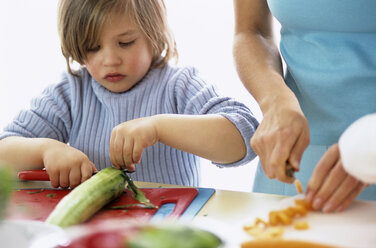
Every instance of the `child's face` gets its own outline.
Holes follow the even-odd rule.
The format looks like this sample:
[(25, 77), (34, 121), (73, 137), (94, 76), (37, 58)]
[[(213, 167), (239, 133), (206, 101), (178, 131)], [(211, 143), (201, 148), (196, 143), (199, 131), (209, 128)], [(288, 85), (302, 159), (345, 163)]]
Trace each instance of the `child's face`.
[(127, 15), (118, 15), (114, 14), (104, 25), (100, 38), (100, 44), (87, 51), (87, 59), (85, 63), (87, 69), (94, 79), (110, 91), (118, 93), (127, 91), (141, 80), (149, 70), (152, 60), (152, 47), (147, 39), (136, 26), (132, 23)]

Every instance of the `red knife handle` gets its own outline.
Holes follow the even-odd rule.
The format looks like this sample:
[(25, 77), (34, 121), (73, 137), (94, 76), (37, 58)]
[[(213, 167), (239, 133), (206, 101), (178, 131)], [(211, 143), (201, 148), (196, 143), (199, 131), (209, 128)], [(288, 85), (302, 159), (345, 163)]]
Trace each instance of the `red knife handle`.
[(49, 176), (46, 170), (23, 170), (25, 171), (21, 171), (18, 173), (18, 177), (20, 180), (29, 181), (50, 181)]

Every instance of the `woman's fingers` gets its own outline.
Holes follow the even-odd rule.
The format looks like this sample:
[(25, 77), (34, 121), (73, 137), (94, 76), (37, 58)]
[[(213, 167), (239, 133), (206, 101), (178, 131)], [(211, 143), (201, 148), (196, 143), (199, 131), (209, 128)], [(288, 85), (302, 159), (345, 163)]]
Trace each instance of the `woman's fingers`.
[[(345, 203), (349, 202), (350, 203), (354, 200), (357, 195), (355, 192), (358, 192), (358, 188), (362, 188), (363, 184), (358, 181), (354, 178), (348, 175), (347, 176), (340, 185), (334, 192), (322, 207), (322, 211), (325, 212), (332, 212), (338, 208)], [(346, 207), (348, 206), (346, 203)]]
[(338, 145), (333, 145), (333, 146), (328, 149), (328, 150), (320, 160), (315, 168), (311, 177), (308, 183), (306, 194), (306, 198), (310, 203), (312, 200), (313, 195), (315, 195), (323, 183), (325, 179), (330, 171), (335, 165), (337, 162), (339, 158), (339, 154)]
[[(340, 164), (340, 161), (337, 161), (337, 162), (333, 168), (329, 171), (325, 178), (320, 178), (321, 182), (320, 186), (316, 191), (314, 199), (312, 203), (313, 208), (317, 210), (322, 208), (324, 204), (328, 203), (328, 199), (332, 197), (332, 196), (341, 185), (346, 178), (347, 176)], [(322, 176), (324, 175), (320, 175), (320, 177)]]
[(367, 186), (361, 183), (359, 183), (356, 187), (345, 199), (335, 210), (337, 212), (341, 212), (347, 208), (355, 199), (364, 188), (367, 187)]
[[(299, 170), (299, 164), (304, 151), (309, 144), (309, 127), (305, 120), (300, 117), (297, 122), (290, 123), (290, 119), (287, 120), (281, 119), (282, 125), (279, 121), (273, 120), (268, 120), (273, 124), (267, 123), (265, 124), (261, 123), (251, 141), (251, 146), (259, 157), (265, 174), (270, 178), (276, 178), (280, 181), (288, 183), (293, 183), (293, 178), (286, 176), (286, 164), (288, 163), (292, 164), (293, 168), (297, 171)], [(290, 117), (295, 120), (293, 117), (298, 117), (294, 116)], [(285, 120), (286, 122), (291, 124), (285, 124)]]
[(292, 148), (290, 154), (288, 161), (291, 164), (295, 171), (299, 171), (300, 167), (300, 162), (302, 157), (305, 150), (308, 146), (310, 141), (310, 135), (309, 128), (308, 130), (301, 132), (296, 142)]
[(313, 208), (317, 210), (322, 210), (323, 212), (342, 211), (350, 205), (364, 187), (364, 185), (356, 179), (348, 174), (344, 169), (339, 154), (338, 144), (336, 144), (329, 148), (317, 165), (309, 182), (306, 194), (306, 200), (312, 203)]

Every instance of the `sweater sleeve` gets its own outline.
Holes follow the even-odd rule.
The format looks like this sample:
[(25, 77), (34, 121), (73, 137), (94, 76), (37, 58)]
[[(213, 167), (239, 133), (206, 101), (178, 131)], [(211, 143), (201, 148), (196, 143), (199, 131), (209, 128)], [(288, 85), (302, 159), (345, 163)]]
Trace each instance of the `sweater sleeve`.
[(32, 99), (29, 109), (21, 110), (15, 117), (11, 123), (6, 126), (0, 135), (0, 139), (11, 136), (19, 136), (31, 138), (49, 138), (61, 141), (62, 142), (67, 143), (69, 139), (69, 131), (71, 127), (70, 104), (71, 101), (70, 96), (70, 88), (67, 80), (63, 80), (62, 82), (56, 85), (51, 85), (44, 90), (41, 95)]
[(259, 123), (249, 108), (242, 103), (232, 98), (218, 95), (213, 85), (206, 83), (198, 74), (197, 70), (193, 68), (184, 68), (181, 72), (177, 79), (175, 87), (175, 93), (177, 105), (177, 110), (179, 114), (198, 114), (202, 115), (207, 114), (218, 114), (223, 116), (233, 123), (237, 128), (241, 134), (246, 147), (246, 154), (244, 158), (236, 162), (229, 164), (223, 164), (213, 163), (220, 167), (232, 167), (242, 165), (249, 162), (257, 156), (250, 145), (250, 140), (254, 133)]

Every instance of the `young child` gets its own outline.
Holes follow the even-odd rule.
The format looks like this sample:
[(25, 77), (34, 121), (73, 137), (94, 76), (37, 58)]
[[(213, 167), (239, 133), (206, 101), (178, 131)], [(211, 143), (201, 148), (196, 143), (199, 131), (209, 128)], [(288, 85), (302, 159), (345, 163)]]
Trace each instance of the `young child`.
[[(110, 166), (135, 171), (131, 176), (134, 180), (191, 186), (199, 186), (199, 156), (211, 160), (219, 167), (236, 166), (249, 162), (256, 156), (248, 142), (256, 129), (258, 122), (246, 106), (228, 97), (219, 96), (211, 85), (207, 84), (197, 73), (196, 69), (188, 67), (180, 68), (169, 65), (169, 60), (177, 56), (174, 39), (167, 26), (165, 5), (162, 0), (61, 0), (59, 6), (58, 26), (61, 42), (62, 52), (67, 61), (68, 73), (64, 74), (60, 82), (47, 88), (40, 96), (32, 100), (30, 109), (21, 111), (5, 129), (0, 138), (0, 160), (15, 166), (17, 170), (46, 168), (53, 187), (74, 187), (91, 177), (93, 172)], [(73, 71), (71, 67), (72, 60), (82, 65), (78, 71)]]

